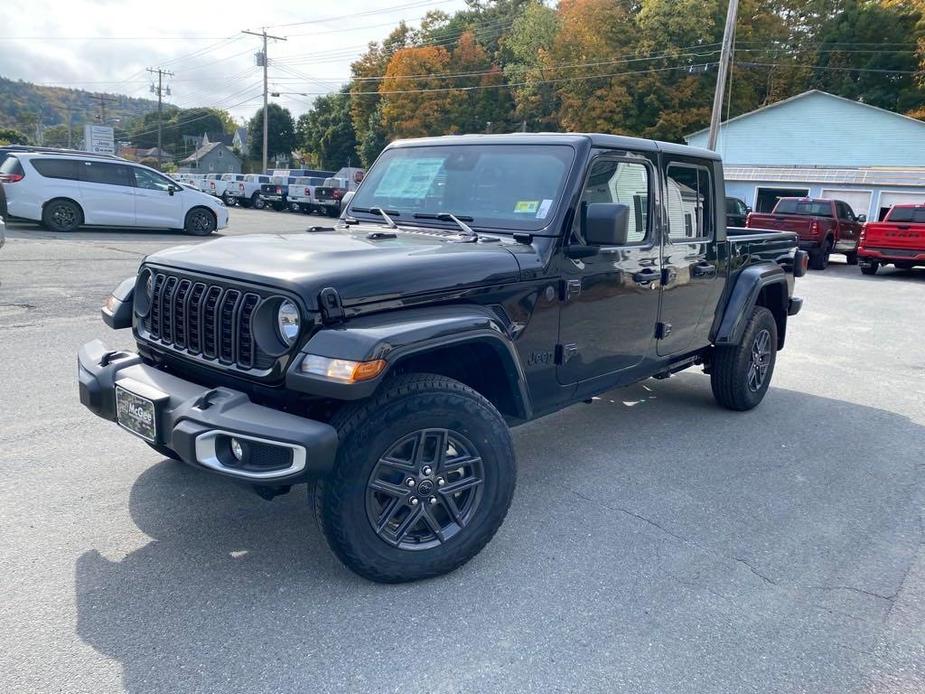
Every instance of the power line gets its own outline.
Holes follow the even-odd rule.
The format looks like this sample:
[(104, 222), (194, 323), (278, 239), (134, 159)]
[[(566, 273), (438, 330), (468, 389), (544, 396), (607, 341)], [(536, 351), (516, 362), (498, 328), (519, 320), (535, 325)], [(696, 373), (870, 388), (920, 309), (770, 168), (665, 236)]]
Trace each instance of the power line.
[(293, 26), (298, 26), (328, 22), (386, 13), (404, 9), (412, 9), (420, 7), (447, 4), (454, 0), (417, 0), (419, 1), (404, 4), (349, 14), (340, 16), (319, 18), (310, 20), (279, 24), (272, 24), (267, 26), (267, 28), (283, 28)]
[[(159, 67), (155, 68), (147, 68), (147, 72), (157, 75), (157, 85), (156, 89), (152, 84), (152, 89), (156, 91), (158, 101), (157, 114), (157, 154), (158, 170), (162, 169), (162, 102), (164, 93), (163, 80), (164, 76), (174, 76), (174, 73)], [(165, 92), (169, 95), (171, 90), (167, 87)]]

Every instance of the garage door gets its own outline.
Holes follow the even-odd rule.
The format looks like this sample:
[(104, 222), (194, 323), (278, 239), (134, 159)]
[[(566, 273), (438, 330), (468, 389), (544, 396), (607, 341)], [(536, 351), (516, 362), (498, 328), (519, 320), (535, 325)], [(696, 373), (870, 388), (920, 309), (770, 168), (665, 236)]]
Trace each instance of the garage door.
[(925, 190), (921, 193), (895, 192), (884, 191), (880, 194), (878, 219), (882, 220), (885, 215), (891, 206), (898, 204), (925, 204)]
[(870, 206), (872, 194), (868, 191), (862, 191), (847, 189), (823, 189), (821, 192), (821, 198), (840, 200), (846, 202), (852, 209), (856, 215), (868, 215), (870, 210)]

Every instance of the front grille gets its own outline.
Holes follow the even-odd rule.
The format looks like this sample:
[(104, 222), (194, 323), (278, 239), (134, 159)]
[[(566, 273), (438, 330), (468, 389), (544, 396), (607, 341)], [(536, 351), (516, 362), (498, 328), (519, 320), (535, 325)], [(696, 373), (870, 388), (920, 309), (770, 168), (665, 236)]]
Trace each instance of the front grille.
[(255, 340), (252, 322), (258, 306), (265, 301), (281, 297), (243, 288), (234, 288), (162, 272), (153, 272), (153, 293), (149, 311), (141, 324), (141, 335), (154, 344), (221, 365), (249, 371), (265, 371), (273, 365), (274, 357), (263, 352)]

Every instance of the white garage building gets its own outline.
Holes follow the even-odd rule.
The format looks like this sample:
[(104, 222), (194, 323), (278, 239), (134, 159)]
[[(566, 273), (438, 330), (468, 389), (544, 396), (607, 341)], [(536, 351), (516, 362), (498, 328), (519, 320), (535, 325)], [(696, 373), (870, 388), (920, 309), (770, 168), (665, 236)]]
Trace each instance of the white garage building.
[[(716, 148), (724, 158), (727, 195), (741, 198), (756, 211), (769, 212), (781, 196), (804, 196), (839, 199), (848, 203), (856, 214), (866, 214), (869, 219), (880, 219), (893, 203), (925, 203), (925, 122), (820, 91), (813, 90), (729, 120), (722, 124)], [(703, 130), (685, 137), (688, 144), (706, 147), (707, 131)]]

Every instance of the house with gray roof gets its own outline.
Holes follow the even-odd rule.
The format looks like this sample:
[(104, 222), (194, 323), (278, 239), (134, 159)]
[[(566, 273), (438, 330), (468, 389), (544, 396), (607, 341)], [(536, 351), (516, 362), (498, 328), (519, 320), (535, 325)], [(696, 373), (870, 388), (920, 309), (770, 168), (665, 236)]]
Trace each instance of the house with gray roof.
[(242, 160), (229, 146), (219, 142), (209, 142), (196, 150), (193, 154), (179, 162), (178, 171), (184, 173), (242, 173)]

